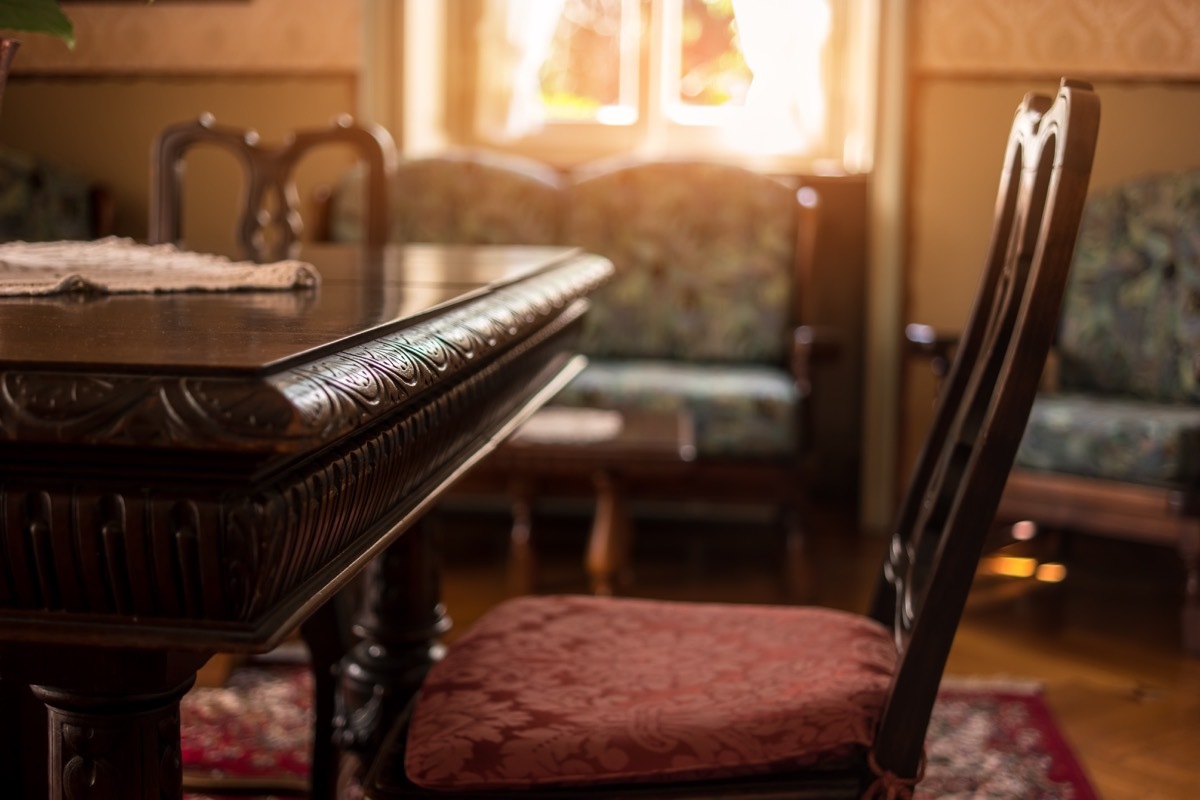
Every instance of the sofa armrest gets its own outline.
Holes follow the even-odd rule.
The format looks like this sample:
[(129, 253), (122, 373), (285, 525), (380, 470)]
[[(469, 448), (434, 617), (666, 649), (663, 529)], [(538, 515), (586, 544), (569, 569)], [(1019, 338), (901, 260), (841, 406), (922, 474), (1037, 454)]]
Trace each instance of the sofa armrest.
[[(942, 331), (928, 325), (910, 322), (905, 329), (905, 343), (907, 353), (927, 358), (939, 388), (941, 382), (947, 375), (960, 337), (958, 333)], [(1058, 353), (1056, 348), (1052, 346), (1045, 363), (1041, 380), (1040, 391), (1050, 393), (1056, 393), (1059, 385), (1058, 376)]]
[(911, 323), (905, 326), (906, 351), (911, 354), (923, 356), (929, 359), (931, 370), (939, 382), (946, 377), (952, 362), (953, 354), (959, 340), (959, 334), (942, 331), (926, 324)]
[(802, 325), (793, 330), (790, 367), (794, 383), (801, 398), (807, 398), (812, 392), (812, 372), (815, 365), (834, 360), (841, 353), (842, 345), (838, 331), (833, 328), (816, 326)]

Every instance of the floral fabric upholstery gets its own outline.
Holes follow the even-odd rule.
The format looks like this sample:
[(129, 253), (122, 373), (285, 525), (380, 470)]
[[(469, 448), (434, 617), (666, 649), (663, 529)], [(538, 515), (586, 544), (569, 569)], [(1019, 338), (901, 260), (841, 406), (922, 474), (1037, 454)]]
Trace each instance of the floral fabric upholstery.
[(1060, 381), (1063, 389), (1123, 396), (1166, 403), (1200, 401), (1196, 375), (1200, 357), (1200, 170), (1149, 176), (1094, 193), (1086, 207), (1065, 302), (1059, 343)]
[(1146, 484), (1169, 484), (1195, 479), (1195, 435), (1200, 429), (1200, 407), (1073, 394), (1040, 396), (1034, 403), (1016, 461), (1022, 467)]
[(87, 240), (92, 238), (92, 209), (89, 184), (79, 175), (16, 150), (0, 147), (0, 241), (30, 241)]
[(583, 350), (590, 355), (608, 358), (649, 358), (714, 362), (783, 362), (788, 344), (796, 238), (797, 206), (794, 190), (767, 176), (736, 167), (694, 162), (658, 162), (625, 166), (579, 177), (570, 187), (565, 241), (612, 259), (617, 276), (592, 297), (592, 308), (585, 323)]
[(758, 365), (709, 365), (646, 359), (594, 361), (554, 399), (554, 405), (625, 409), (686, 410), (692, 418), (698, 456), (765, 458), (785, 456), (794, 452), (798, 436), (797, 392), (789, 374), (778, 368)]
[(1195, 479), (1192, 452), (1200, 429), (1200, 389), (1195, 376), (1200, 365), (1200, 170), (1148, 176), (1093, 193), (1086, 206), (1065, 299), (1058, 346), (1060, 395), (1043, 395), (1035, 403), (1017, 459), (1017, 465), (1079, 475), (1150, 484), (1168, 484)]
[[(735, 167), (695, 162), (655, 162), (585, 167), (565, 186), (555, 171), (537, 162), (476, 150), (402, 162), (395, 177), (393, 240), (408, 242), (570, 244), (611, 258), (618, 276), (592, 297), (581, 346), (593, 363), (555, 402), (564, 405), (624, 408), (688, 409), (694, 421), (699, 456), (778, 458), (793, 454), (799, 438), (796, 392), (785, 364), (790, 333), (798, 207), (794, 191), (773, 178)], [(336, 241), (355, 241), (360, 235), (361, 178), (352, 172), (339, 185), (332, 202), (332, 234)]]
[(889, 631), (869, 618), (824, 608), (701, 604), (584, 597), (528, 597), (506, 602), (481, 619), (430, 672), (419, 694), (408, 735), (406, 770), (410, 780), (426, 788), (464, 790), (713, 778), (775, 772), (818, 765), (837, 767), (860, 755), (871, 741), (897, 659)]
[[(524, 159), (475, 151), (408, 160), (399, 164), (392, 180), (391, 208), (394, 220), (390, 238), (400, 242), (452, 244), (556, 244), (560, 240), (563, 193), (558, 174), (546, 165)], [(331, 213), (331, 237), (336, 241), (356, 241), (361, 238), (362, 175), (360, 170), (348, 173), (333, 195)]]

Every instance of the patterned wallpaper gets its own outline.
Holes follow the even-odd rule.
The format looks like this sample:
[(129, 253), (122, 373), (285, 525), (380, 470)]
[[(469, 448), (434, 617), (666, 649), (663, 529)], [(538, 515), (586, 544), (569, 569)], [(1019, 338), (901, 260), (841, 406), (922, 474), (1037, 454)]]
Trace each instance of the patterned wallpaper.
[(14, 64), (15, 74), (198, 75), (249, 75), (353, 73), (359, 69), (362, 13), (359, 0), (191, 0), (187, 2), (161, 1), (151, 4), (140, 2), (63, 2), (63, 8), (75, 24), (77, 44), (73, 51), (55, 39), (19, 33), (22, 45)]
[(914, 65), (920, 74), (1017, 75), (1048, 75), (1071, 74), (1083, 77), (1111, 77), (1189, 79), (1200, 76), (1200, 3), (1196, 0), (915, 0), (913, 24), (916, 35)]

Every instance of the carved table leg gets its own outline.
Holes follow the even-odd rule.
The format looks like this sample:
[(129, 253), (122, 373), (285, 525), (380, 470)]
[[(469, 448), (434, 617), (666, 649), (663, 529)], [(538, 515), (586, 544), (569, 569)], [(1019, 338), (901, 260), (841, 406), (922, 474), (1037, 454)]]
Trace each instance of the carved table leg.
[(179, 700), (194, 682), (196, 670), (210, 654), (169, 654), (164, 652), (121, 650), (80, 651), (69, 648), (31, 647), (21, 654), (17, 670), (27, 678), (37, 676), (31, 689), (47, 708), (49, 797), (53, 800), (165, 800), (182, 797)]
[(363, 571), (362, 605), (354, 623), (354, 633), (361, 639), (342, 662), (335, 725), (337, 743), (365, 765), (370, 763), (384, 735), (418, 689), (429, 668), (441, 657), (445, 649), (436, 640), (451, 627), (440, 598), (440, 583), (437, 560), (429, 523), (423, 520), (412, 527)]

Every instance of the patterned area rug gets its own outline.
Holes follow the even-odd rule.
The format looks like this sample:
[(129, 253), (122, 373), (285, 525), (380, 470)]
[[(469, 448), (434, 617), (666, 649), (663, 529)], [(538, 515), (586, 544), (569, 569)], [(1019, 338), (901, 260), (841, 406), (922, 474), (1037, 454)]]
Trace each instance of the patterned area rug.
[[(1096, 800), (1096, 795), (1072, 751), (1060, 733), (1034, 682), (971, 681), (947, 678), (935, 707), (927, 741), (927, 771), (916, 795), (917, 800)], [(218, 787), (241, 787), (240, 798), (254, 798), (246, 791), (263, 791), (258, 800), (304, 795), (311, 719), (311, 676), (305, 666), (239, 667), (224, 688), (196, 688), (183, 699), (182, 718), (186, 800), (208, 800), (219, 796)]]

